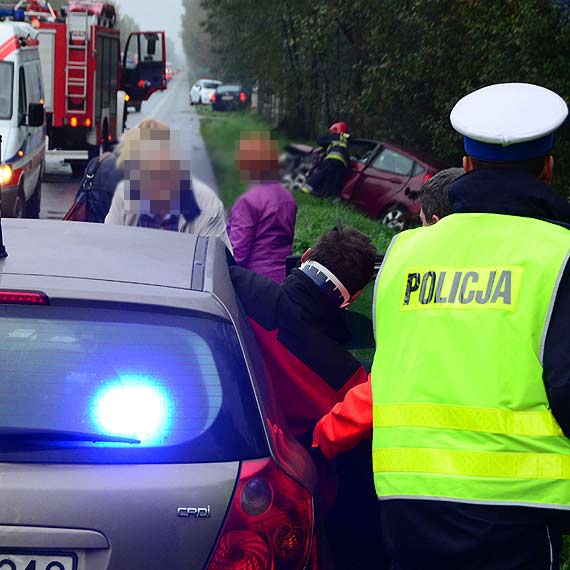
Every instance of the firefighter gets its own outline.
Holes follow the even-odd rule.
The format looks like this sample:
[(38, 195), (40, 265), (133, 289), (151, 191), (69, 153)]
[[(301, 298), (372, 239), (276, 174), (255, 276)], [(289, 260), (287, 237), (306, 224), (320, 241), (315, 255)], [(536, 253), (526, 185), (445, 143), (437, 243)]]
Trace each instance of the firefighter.
[(465, 137), (464, 175), (452, 184), (449, 195), (453, 214), (431, 226), (403, 232), (393, 239), (375, 286), (375, 329), (377, 348), (369, 385), (346, 396), (342, 410), (338, 407), (317, 425), (314, 442), (328, 458), (349, 447), (368, 429), (373, 438), (373, 472), (381, 507), (382, 537), (395, 570), (437, 569), (534, 570), (558, 569), (561, 534), (570, 527), (570, 336), (567, 329), (570, 312), (570, 206), (551, 189), (553, 134), (568, 117), (565, 101), (552, 91), (530, 84), (498, 84), (475, 91), (458, 102), (451, 114), (452, 126)]
[(350, 155), (348, 149), (348, 143), (349, 137), (347, 124), (343, 122), (339, 122), (332, 125), (329, 130), (330, 135), (324, 135), (317, 140), (317, 144), (325, 149), (326, 155), (316, 171), (307, 180), (301, 191), (308, 193), (312, 193), (318, 196), (335, 199), (340, 197), (341, 191), (347, 175), (350, 161)]

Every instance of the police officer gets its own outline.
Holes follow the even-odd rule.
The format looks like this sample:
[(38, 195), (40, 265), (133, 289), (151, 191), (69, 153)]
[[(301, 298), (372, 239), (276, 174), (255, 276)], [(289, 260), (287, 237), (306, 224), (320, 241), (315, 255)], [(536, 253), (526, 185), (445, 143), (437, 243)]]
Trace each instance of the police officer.
[[(449, 196), (454, 213), (431, 226), (401, 233), (393, 239), (380, 272), (375, 288), (375, 329), (377, 348), (371, 376), (371, 401), (367, 419), (373, 427), (373, 471), (381, 509), (383, 538), (395, 570), (539, 570), (558, 569), (561, 534), (570, 526), (570, 273), (570, 206), (551, 190), (553, 133), (567, 119), (568, 107), (558, 95), (542, 87), (526, 84), (498, 84), (475, 91), (458, 102), (451, 114), (452, 126), (464, 136), (466, 174), (452, 184)], [(334, 456), (334, 439), (326, 425), (316, 427), (315, 441), (327, 457)], [(345, 402), (345, 408), (361, 409), (367, 398), (364, 393)], [(356, 422), (344, 419), (346, 442), (359, 430)], [(351, 414), (358, 422), (366, 414)]]
[(325, 157), (314, 174), (307, 179), (305, 184), (302, 188), (303, 192), (334, 199), (339, 197), (348, 172), (350, 157), (348, 146), (349, 137), (347, 124), (343, 122), (339, 122), (332, 125), (329, 130), (330, 135), (324, 135), (317, 140), (318, 145), (325, 148)]

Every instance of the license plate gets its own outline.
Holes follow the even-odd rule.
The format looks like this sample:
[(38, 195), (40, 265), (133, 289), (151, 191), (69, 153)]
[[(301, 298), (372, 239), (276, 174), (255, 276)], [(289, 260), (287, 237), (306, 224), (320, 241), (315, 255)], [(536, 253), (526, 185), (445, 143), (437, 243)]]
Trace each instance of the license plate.
[(0, 553), (0, 570), (75, 570), (76, 564), (76, 559), (75, 555), (59, 554), (48, 555), (44, 554), (39, 555), (10, 553)]
[[(231, 96), (222, 96), (222, 100), (227, 101), (235, 99)], [(1, 566), (0, 569), (1, 570)]]

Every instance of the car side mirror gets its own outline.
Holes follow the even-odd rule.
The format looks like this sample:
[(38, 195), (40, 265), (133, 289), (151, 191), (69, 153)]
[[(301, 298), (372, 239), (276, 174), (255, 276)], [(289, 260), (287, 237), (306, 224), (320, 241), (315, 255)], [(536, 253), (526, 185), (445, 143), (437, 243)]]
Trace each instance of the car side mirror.
[(40, 127), (44, 125), (45, 119), (45, 114), (44, 105), (40, 103), (29, 103), (28, 108), (27, 121), (27, 125), (31, 127)]

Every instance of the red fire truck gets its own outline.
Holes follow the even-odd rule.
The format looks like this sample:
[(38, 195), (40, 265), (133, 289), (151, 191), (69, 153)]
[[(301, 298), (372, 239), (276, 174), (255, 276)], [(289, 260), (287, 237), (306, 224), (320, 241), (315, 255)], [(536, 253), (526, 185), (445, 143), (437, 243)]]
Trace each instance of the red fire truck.
[(123, 130), (126, 112), (125, 95), (137, 100), (146, 100), (154, 91), (167, 89), (165, 70), (166, 52), (164, 32), (152, 31), (134, 33), (129, 36), (124, 54), (124, 65), (121, 65), (120, 32), (116, 25), (116, 11), (111, 3), (86, 0), (72, 0), (56, 14), (47, 1), (21, 1), (14, 8), (24, 11), (26, 20), (39, 30), (40, 54), (45, 91), (45, 105), (49, 151), (56, 151), (71, 164), (74, 173), (81, 173), (85, 159), (98, 154), (110, 141), (118, 139)]

